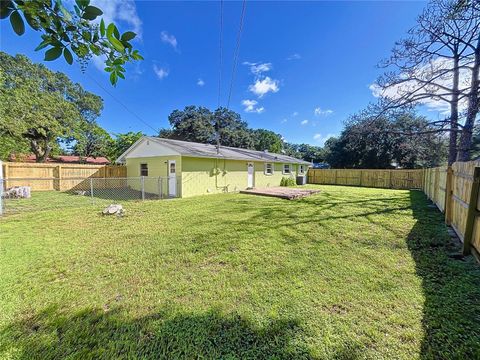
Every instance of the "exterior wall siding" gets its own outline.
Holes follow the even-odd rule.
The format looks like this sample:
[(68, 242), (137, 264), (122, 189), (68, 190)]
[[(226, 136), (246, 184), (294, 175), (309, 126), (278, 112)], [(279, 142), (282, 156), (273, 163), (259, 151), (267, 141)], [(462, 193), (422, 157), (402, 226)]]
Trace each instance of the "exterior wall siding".
[[(128, 178), (135, 178), (140, 177), (140, 164), (148, 164), (148, 177), (145, 181), (145, 189), (146, 193), (158, 194), (161, 188), (164, 197), (168, 195), (167, 181), (165, 180), (160, 184), (155, 178), (164, 178), (168, 177), (166, 161), (171, 160), (176, 160), (177, 168), (177, 195), (183, 197), (228, 192), (237, 192), (247, 188), (247, 160), (229, 160), (209, 158), (173, 156), (166, 156), (135, 158), (127, 158), (126, 163)], [(274, 171), (272, 175), (265, 175), (265, 162), (254, 162), (254, 187), (266, 187), (279, 186), (282, 177), (295, 177), (298, 173), (299, 165), (291, 164), (291, 174), (282, 174), (283, 163), (274, 163)], [(128, 184), (132, 189), (141, 190), (140, 179), (131, 179)]]
[[(160, 195), (160, 190), (164, 197), (168, 197), (168, 187), (166, 179), (168, 175), (168, 165), (166, 162), (169, 160), (176, 160), (177, 192), (177, 196), (182, 196), (181, 176), (182, 174), (182, 157), (177, 155), (173, 156), (144, 157), (146, 158), (126, 158), (127, 176), (130, 178), (140, 177), (140, 164), (148, 164), (148, 178), (145, 179), (145, 192), (153, 194)], [(141, 190), (141, 185), (140, 180), (134, 179), (129, 179), (129, 187), (135, 190)], [(164, 178), (161, 182), (157, 178)]]
[[(242, 160), (229, 160), (206, 158), (183, 157), (182, 162), (182, 193), (183, 197), (216, 193), (229, 192), (236, 192), (247, 188), (247, 165), (248, 161)], [(282, 177), (294, 177), (297, 173), (298, 165), (291, 164), (291, 175), (282, 174), (283, 163), (274, 163), (274, 173), (271, 175), (265, 175), (265, 163), (261, 162), (253, 162), (255, 170), (254, 173), (254, 187), (261, 187), (279, 186)]]

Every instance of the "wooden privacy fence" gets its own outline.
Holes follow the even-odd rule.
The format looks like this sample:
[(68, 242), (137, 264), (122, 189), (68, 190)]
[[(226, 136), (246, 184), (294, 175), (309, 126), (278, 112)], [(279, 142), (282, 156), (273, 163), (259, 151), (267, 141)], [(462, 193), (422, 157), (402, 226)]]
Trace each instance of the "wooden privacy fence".
[(424, 193), (434, 202), (441, 211), (445, 213), (445, 222), (453, 228), (463, 243), (464, 254), (469, 254), (472, 248), (476, 254), (480, 253), (480, 220), (479, 215), (480, 201), (479, 197), (480, 177), (480, 161), (473, 161), (469, 162), (459, 162), (455, 163), (450, 167), (441, 167), (425, 169)]
[(445, 215), (445, 223), (452, 227), (462, 241), (464, 254), (469, 254), (472, 250), (478, 256), (480, 252), (480, 161), (458, 162), (449, 167), (446, 166), (426, 169), (400, 170), (348, 169), (308, 169), (308, 183), (315, 184), (349, 185), (356, 186), (403, 189), (421, 189), (436, 205)]
[[(30, 186), (32, 191), (48, 191), (50, 190), (65, 191), (73, 189), (81, 184), (85, 179), (94, 178), (125, 178), (127, 175), (126, 167), (113, 165), (112, 166), (98, 165), (69, 164), (49, 163), (43, 164), (33, 163), (8, 162), (3, 164), (4, 188), (20, 185), (25, 186)], [(109, 182), (104, 182), (106, 187)]]
[(406, 189), (423, 189), (423, 169), (400, 170), (368, 169), (308, 169), (308, 183), (313, 184), (349, 185), (353, 186), (376, 187), (383, 188)]

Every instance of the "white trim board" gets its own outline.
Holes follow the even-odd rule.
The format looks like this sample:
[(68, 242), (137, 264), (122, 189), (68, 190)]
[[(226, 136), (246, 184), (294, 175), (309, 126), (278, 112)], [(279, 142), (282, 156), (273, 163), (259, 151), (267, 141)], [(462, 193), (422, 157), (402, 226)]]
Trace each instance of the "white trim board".
[(155, 157), (162, 156), (176, 156), (181, 154), (175, 151), (169, 147), (159, 143), (147, 137), (143, 137), (133, 145), (117, 159), (117, 162), (124, 162), (126, 159), (133, 158)]

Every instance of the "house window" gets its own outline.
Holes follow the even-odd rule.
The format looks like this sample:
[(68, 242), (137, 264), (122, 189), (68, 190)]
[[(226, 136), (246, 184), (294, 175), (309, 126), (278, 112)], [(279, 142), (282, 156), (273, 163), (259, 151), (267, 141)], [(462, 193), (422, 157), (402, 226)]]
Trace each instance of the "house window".
[(304, 167), (306, 165), (299, 165), (299, 171), (298, 171), (300, 175), (303, 175), (305, 170)]
[(283, 169), (282, 173), (285, 174), (291, 174), (291, 165), (289, 164), (283, 164)]
[(148, 164), (140, 164), (140, 176), (148, 176)]
[(271, 163), (266, 163), (265, 166), (265, 175), (273, 175), (273, 164)]

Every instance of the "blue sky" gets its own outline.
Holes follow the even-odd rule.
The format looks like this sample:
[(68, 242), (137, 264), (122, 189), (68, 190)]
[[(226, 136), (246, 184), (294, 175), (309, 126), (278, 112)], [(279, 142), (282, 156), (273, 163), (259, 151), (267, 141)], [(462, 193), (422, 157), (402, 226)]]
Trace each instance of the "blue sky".
[[(417, 1), (323, 2), (252, 2), (248, 1), (230, 108), (240, 113), (251, 127), (269, 129), (282, 134), (288, 142), (321, 145), (328, 136), (339, 134), (347, 117), (375, 99), (369, 87), (381, 72), (375, 64), (388, 55), (395, 41), (401, 38), (412, 25), (425, 4)], [(141, 35), (134, 43), (146, 60), (128, 67), (127, 81), (120, 81), (116, 89), (110, 85), (107, 76), (93, 60), (84, 75), (77, 64), (70, 66), (61, 60), (45, 63), (50, 69), (64, 72), (88, 90), (100, 95), (104, 100), (104, 110), (98, 122), (110, 132), (142, 131), (154, 135), (154, 129), (168, 127), (168, 115), (175, 109), (181, 109), (187, 105), (201, 105), (214, 109), (218, 100), (220, 2), (201, 2), (119, 1), (97, 0), (98, 6), (105, 10), (106, 18), (119, 24), (123, 31), (133, 29)], [(242, 3), (225, 1), (224, 6), (223, 73), (221, 105), (226, 106), (232, 71), (233, 56)], [(27, 28), (27, 33), (21, 37), (14, 35), (8, 23), (1, 21), (1, 50), (11, 54), (23, 53), (36, 62), (42, 62), (44, 53), (32, 51), (39, 42), (39, 34)], [(126, 110), (125, 107), (140, 117), (143, 122)]]

